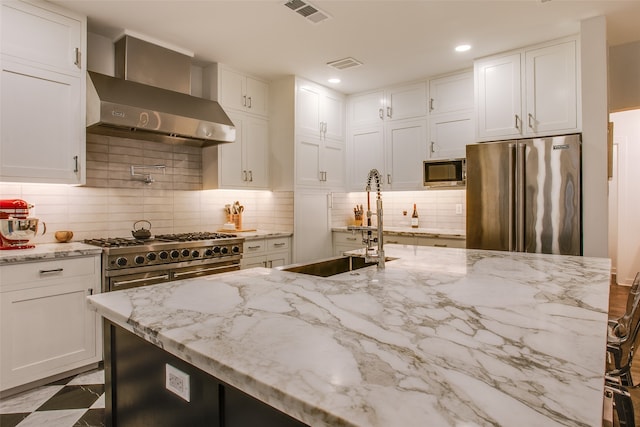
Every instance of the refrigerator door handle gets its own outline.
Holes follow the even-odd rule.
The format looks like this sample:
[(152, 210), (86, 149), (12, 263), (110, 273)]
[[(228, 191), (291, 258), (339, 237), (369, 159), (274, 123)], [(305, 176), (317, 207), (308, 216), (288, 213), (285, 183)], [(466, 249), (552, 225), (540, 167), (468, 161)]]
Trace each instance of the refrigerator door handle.
[(517, 151), (516, 156), (517, 161), (516, 178), (516, 252), (525, 252), (525, 171), (525, 156), (526, 144), (522, 143), (518, 143), (516, 147)]
[(516, 143), (509, 143), (508, 147), (509, 149), (509, 156), (508, 173), (509, 175), (508, 184), (508, 250), (511, 252), (515, 251), (515, 193), (515, 182), (514, 184), (515, 176), (516, 154)]

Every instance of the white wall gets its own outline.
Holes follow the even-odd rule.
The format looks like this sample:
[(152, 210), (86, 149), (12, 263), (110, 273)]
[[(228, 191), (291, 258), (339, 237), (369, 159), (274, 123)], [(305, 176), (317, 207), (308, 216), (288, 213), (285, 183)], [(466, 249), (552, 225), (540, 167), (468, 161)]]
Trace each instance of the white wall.
[(581, 78), (583, 138), (583, 167), (582, 172), (583, 194), (583, 252), (585, 256), (608, 257), (608, 202), (607, 147), (608, 109), (607, 96), (607, 65), (606, 20), (604, 15), (581, 21)]
[[(617, 210), (615, 205), (612, 210), (617, 213), (617, 218), (612, 218), (612, 223), (617, 226), (616, 235), (611, 237), (617, 242), (615, 252), (616, 252), (615, 267), (618, 283), (630, 285), (635, 277), (636, 272), (640, 271), (640, 191), (637, 186), (640, 181), (640, 131), (640, 110), (630, 110), (611, 114), (611, 120), (614, 124), (614, 143), (617, 149), (616, 169), (617, 194)], [(612, 202), (616, 201), (613, 197)]]

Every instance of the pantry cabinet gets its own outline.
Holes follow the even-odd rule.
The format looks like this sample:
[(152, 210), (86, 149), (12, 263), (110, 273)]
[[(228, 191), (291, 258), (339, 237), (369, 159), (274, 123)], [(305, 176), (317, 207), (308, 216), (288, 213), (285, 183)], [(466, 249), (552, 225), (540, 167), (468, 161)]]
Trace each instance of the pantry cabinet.
[(215, 146), (202, 148), (203, 174), (203, 189), (269, 189), (268, 126), (268, 120), (239, 113), (229, 112), (229, 116), (236, 128), (236, 141), (232, 143), (222, 144)]
[(533, 137), (580, 131), (581, 124), (579, 110), (578, 93), (579, 76), (577, 64), (579, 51), (577, 38), (570, 38), (503, 54), (477, 60), (474, 64), (476, 99), (476, 133), (479, 140), (491, 140), (503, 138)]
[(291, 263), (291, 237), (274, 237), (272, 238), (250, 239), (245, 242), (243, 258), (241, 264), (243, 269), (258, 267), (263, 267), (270, 268), (287, 265)]
[(436, 78), (429, 80), (429, 136), (428, 159), (443, 159), (462, 158), (466, 156), (466, 145), (475, 141), (474, 108), (473, 70), (461, 72)]
[(101, 273), (100, 256), (74, 257), (6, 265), (0, 266), (0, 390), (7, 390), (99, 362), (102, 358), (101, 321), (99, 316), (87, 307), (86, 296), (100, 292)]
[(85, 183), (86, 118), (86, 18), (46, 2), (32, 1), (14, 1), (1, 3), (2, 38), (0, 42), (1, 67), (0, 84), (0, 179), (4, 181), (79, 184)]

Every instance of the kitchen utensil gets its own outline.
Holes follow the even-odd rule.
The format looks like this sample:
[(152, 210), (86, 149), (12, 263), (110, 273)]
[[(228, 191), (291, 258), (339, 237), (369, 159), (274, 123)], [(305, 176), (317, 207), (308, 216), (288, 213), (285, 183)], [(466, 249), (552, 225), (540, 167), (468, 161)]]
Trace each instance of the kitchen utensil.
[[(134, 238), (141, 240), (146, 240), (151, 238), (151, 231), (150, 233), (151, 224), (149, 221), (145, 220), (140, 220), (135, 222), (134, 221), (132, 234)], [(143, 224), (140, 228), (136, 228), (137, 225), (142, 223), (146, 223), (148, 225), (148, 229), (145, 229)]]
[(65, 243), (69, 241), (73, 238), (73, 232), (71, 231), (56, 231), (54, 235), (56, 240), (61, 243)]
[[(10, 218), (8, 219), (0, 219), (0, 249), (26, 249), (36, 247), (28, 242), (38, 234), (39, 219), (35, 218), (20, 219)], [(41, 235), (46, 233), (46, 224), (42, 221), (42, 230)]]

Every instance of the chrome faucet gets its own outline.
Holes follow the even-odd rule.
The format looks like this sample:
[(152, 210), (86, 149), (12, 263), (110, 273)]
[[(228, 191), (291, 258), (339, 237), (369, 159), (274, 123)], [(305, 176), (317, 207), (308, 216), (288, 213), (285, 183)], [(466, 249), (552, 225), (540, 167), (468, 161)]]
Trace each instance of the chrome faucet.
[[(365, 257), (365, 262), (377, 262), (379, 269), (385, 269), (385, 258), (383, 244), (383, 214), (381, 192), (381, 175), (377, 169), (371, 169), (367, 179), (367, 184), (366, 188), (367, 194), (367, 226), (362, 227), (354, 226), (349, 226), (348, 229), (354, 231), (361, 230), (363, 235), (363, 243), (366, 244)], [(377, 194), (376, 201), (376, 211), (372, 213), (370, 200), (371, 184), (375, 180)], [(375, 214), (377, 221), (377, 228), (372, 227), (371, 219)], [(372, 231), (377, 229), (377, 237), (374, 238)], [(377, 243), (377, 250), (373, 248), (373, 243)]]

